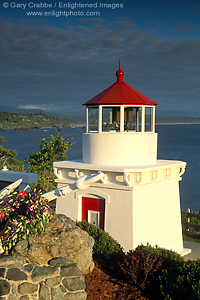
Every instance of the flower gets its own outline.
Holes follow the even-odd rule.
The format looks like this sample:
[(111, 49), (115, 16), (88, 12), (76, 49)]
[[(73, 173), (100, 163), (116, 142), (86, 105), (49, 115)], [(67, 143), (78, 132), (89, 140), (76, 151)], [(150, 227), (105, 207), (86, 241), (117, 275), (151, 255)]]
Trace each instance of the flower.
[(5, 218), (5, 214), (2, 212), (0, 212), (0, 219), (4, 219)]
[(26, 192), (24, 190), (22, 191), (18, 194), (20, 197), (26, 196)]
[[(48, 201), (41, 197), (41, 192), (37, 193), (36, 191), (27, 193), (23, 191), (19, 193), (15, 192), (3, 199), (0, 199), (0, 232), (1, 236), (0, 239), (3, 243), (3, 248), (6, 253), (9, 253), (14, 245), (19, 241), (28, 238), (31, 234), (41, 233), (52, 217), (49, 211), (49, 206)], [(3, 221), (8, 220), (5, 222)]]

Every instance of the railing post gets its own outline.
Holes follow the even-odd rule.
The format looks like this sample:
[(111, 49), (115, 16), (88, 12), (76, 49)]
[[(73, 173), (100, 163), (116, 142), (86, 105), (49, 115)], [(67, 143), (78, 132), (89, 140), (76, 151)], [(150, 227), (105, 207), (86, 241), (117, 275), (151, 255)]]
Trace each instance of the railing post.
[[(190, 223), (190, 208), (188, 208), (187, 211), (187, 223)], [(189, 226), (187, 224), (187, 231), (189, 231)]]

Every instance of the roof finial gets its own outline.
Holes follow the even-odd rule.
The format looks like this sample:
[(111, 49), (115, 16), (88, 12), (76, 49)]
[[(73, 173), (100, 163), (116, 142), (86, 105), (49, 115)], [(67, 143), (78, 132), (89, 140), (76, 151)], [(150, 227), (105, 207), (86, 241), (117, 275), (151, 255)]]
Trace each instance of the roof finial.
[(119, 70), (121, 70), (121, 62), (119, 57)]
[(121, 62), (119, 57), (119, 69), (116, 73), (117, 78), (117, 82), (122, 82), (123, 80), (124, 73), (121, 69)]

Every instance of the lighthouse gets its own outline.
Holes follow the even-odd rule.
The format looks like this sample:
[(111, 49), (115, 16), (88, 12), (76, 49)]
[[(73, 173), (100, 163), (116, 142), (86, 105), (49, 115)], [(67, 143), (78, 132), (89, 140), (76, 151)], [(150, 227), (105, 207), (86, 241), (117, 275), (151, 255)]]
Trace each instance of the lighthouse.
[(77, 221), (85, 220), (106, 231), (121, 244), (125, 251), (133, 249), (139, 245), (148, 243), (153, 246), (157, 245), (164, 248), (176, 251), (182, 255), (187, 254), (191, 250), (183, 248), (180, 204), (179, 183), (186, 167), (186, 163), (182, 161), (168, 160), (157, 160), (157, 134), (155, 130), (155, 106), (159, 104), (124, 82), (124, 74), (119, 61), (119, 68), (116, 74), (116, 81), (107, 88), (83, 104), (86, 108), (86, 131), (82, 137), (82, 153), (83, 159), (74, 161), (60, 161), (53, 164), (58, 189), (52, 192), (57, 199), (56, 213), (61, 213)]

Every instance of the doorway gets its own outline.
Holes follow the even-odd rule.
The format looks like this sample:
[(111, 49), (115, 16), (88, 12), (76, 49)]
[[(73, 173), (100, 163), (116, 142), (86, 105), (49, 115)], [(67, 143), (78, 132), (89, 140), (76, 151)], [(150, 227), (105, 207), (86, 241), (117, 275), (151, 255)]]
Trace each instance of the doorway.
[(84, 220), (98, 227), (99, 228), (104, 230), (105, 218), (105, 199), (101, 198), (95, 198), (82, 196), (82, 220)]

